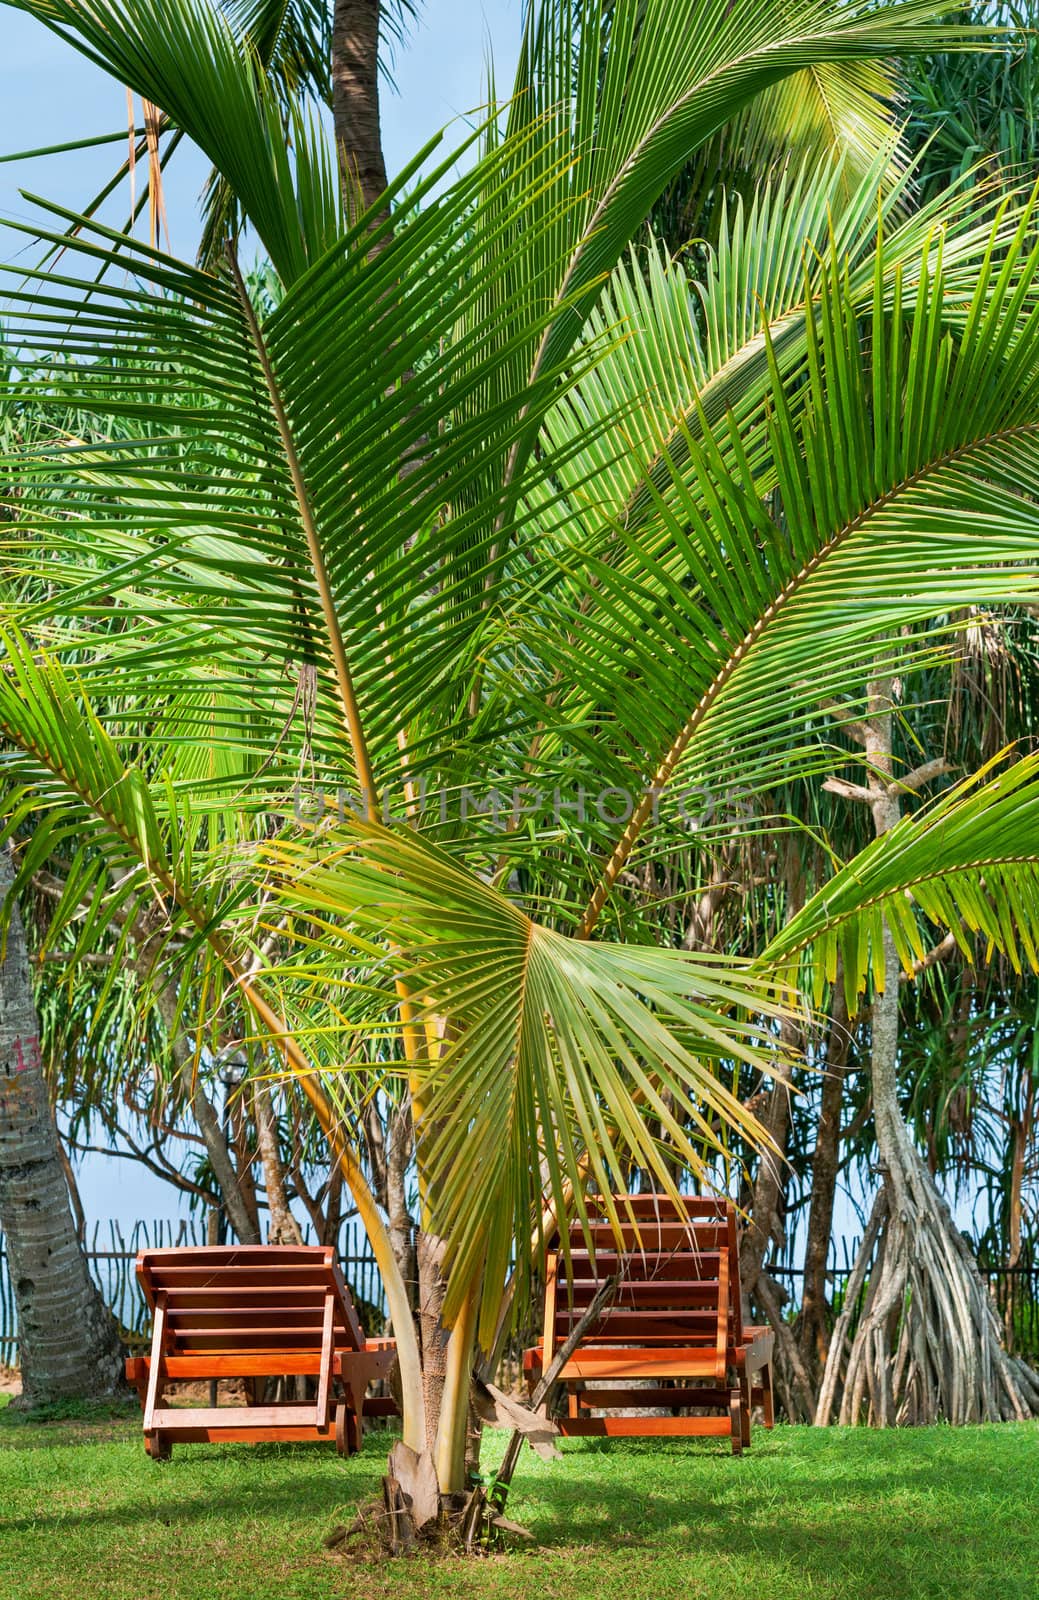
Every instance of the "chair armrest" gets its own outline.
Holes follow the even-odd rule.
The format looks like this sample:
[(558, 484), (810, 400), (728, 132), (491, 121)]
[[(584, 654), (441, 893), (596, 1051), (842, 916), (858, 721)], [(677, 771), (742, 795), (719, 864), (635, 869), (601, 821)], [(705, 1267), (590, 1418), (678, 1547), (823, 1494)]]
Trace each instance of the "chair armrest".
[(388, 1376), (397, 1358), (395, 1341), (381, 1341), (382, 1348), (368, 1346), (362, 1351), (342, 1351), (335, 1353), (334, 1370), (338, 1375), (356, 1385), (361, 1392), (371, 1382), (380, 1380)]
[(742, 1345), (730, 1348), (727, 1354), (728, 1363), (749, 1373), (756, 1372), (771, 1361), (774, 1347), (774, 1335), (770, 1329), (757, 1327), (744, 1329), (746, 1337)]

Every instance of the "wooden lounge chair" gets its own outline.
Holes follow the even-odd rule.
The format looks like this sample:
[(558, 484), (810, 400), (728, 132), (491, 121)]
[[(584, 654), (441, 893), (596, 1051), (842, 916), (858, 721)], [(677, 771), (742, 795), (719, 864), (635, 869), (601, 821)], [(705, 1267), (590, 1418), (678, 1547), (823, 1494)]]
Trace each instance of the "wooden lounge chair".
[[(341, 1455), (360, 1449), (361, 1414), (387, 1414), (397, 1410), (392, 1400), (365, 1401), (368, 1384), (386, 1376), (396, 1356), (392, 1340), (366, 1340), (333, 1250), (327, 1247), (231, 1246), (146, 1250), (137, 1255), (136, 1274), (155, 1319), (150, 1356), (127, 1359), (126, 1374), (142, 1396), (145, 1449), (155, 1459), (167, 1459), (175, 1441), (335, 1440)], [(167, 1383), (227, 1379), (244, 1379), (247, 1404), (187, 1408), (163, 1403)], [(300, 1375), (316, 1378), (316, 1400), (306, 1403), (262, 1404), (265, 1379)]]
[[(569, 1227), (570, 1269), (561, 1250), (548, 1257), (543, 1342), (525, 1353), (524, 1367), (531, 1390), (605, 1280), (620, 1274), (619, 1285), (596, 1324), (589, 1329), (559, 1375), (567, 1393), (568, 1413), (559, 1423), (565, 1435), (713, 1435), (730, 1437), (735, 1455), (750, 1444), (751, 1406), (761, 1404), (767, 1428), (774, 1422), (771, 1370), (773, 1335), (769, 1329), (743, 1327), (735, 1207), (726, 1200), (688, 1199), (681, 1214), (666, 1195), (616, 1197), (621, 1217), (627, 1204), (636, 1221), (623, 1224), (624, 1251), (619, 1254), (612, 1227), (605, 1221), (591, 1225), (594, 1260), (579, 1224)], [(671, 1414), (591, 1416), (591, 1411), (666, 1411)], [(647, 1387), (632, 1386), (632, 1380), (652, 1380)]]

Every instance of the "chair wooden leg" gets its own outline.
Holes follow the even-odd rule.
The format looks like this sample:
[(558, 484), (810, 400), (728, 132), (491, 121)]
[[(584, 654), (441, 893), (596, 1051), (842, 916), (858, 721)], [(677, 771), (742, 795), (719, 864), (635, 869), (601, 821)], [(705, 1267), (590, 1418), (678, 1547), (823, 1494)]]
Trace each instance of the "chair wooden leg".
[(771, 1360), (765, 1364), (761, 1374), (761, 1380), (763, 1392), (763, 1410), (764, 1426), (768, 1429), (774, 1428), (774, 1403)]
[(359, 1418), (349, 1395), (346, 1400), (341, 1400), (336, 1404), (335, 1421), (335, 1432), (337, 1451), (342, 1456), (348, 1456), (358, 1452), (361, 1447), (361, 1440)]
[(744, 1371), (741, 1377), (741, 1442), (744, 1449), (749, 1448), (751, 1444), (751, 1412), (752, 1402), (751, 1398), (752, 1384), (750, 1376)]
[(743, 1444), (743, 1402), (741, 1388), (734, 1388), (730, 1394), (730, 1415), (732, 1446), (732, 1453), (738, 1456), (742, 1454)]
[(146, 1452), (150, 1458), (156, 1461), (165, 1461), (171, 1458), (173, 1449), (172, 1442), (160, 1431), (145, 1435), (144, 1442)]

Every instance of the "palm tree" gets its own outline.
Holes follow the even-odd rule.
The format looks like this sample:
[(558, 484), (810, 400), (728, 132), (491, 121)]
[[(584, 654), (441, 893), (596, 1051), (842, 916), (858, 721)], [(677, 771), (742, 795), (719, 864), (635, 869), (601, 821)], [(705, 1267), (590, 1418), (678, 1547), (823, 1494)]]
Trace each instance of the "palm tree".
[[(849, 192), (840, 164), (778, 180), (722, 228), (716, 264), (699, 286), (657, 254), (618, 264), (657, 196), (691, 153), (765, 87), (811, 62), (864, 59), (963, 36), (927, 28), (939, 5), (764, 4), (727, 11), (688, 0), (543, 5), (529, 15), (514, 99), (469, 141), (477, 159), (440, 192), (457, 159), (410, 170), (352, 223), (319, 119), (281, 106), (226, 16), (203, 0), (24, 0), (29, 8), (157, 106), (207, 152), (269, 259), (281, 293), (269, 310), (249, 296), (233, 237), (210, 267), (194, 267), (52, 208), (34, 234), (92, 270), (115, 267), (89, 291), (42, 266), (12, 296), (35, 401), (83, 424), (8, 462), (17, 490), (19, 604), (5, 607), (0, 727), (13, 748), (10, 825), (34, 819), (22, 877), (62, 838), (77, 841), (64, 909), (153, 926), (160, 951), (207, 996), (203, 1029), (243, 1002), (315, 1108), (382, 1268), (400, 1358), (405, 1446), (433, 1457), (443, 1492), (461, 1490), (472, 1366), (526, 1292), (552, 1218), (613, 1190), (633, 1162), (673, 1193), (675, 1158), (706, 1182), (726, 1155), (726, 1127), (763, 1135), (725, 1080), (737, 1063), (771, 1071), (804, 963), (843, 945), (849, 994), (881, 979), (878, 905), (888, 910), (898, 951), (916, 950), (904, 892), (940, 921), (980, 920), (996, 948), (1030, 948), (1031, 835), (1039, 791), (1032, 761), (954, 797), (934, 824), (910, 818), (865, 852), (873, 889), (856, 894), (856, 862), (808, 902), (757, 963), (659, 944), (660, 901), (642, 891), (652, 864), (691, 850), (689, 792), (758, 791), (830, 759), (815, 730), (860, 715), (870, 665), (881, 656), (909, 674), (923, 657), (906, 629), (964, 604), (1019, 603), (1036, 588), (1036, 260), (1026, 246), (1031, 211), (946, 201), (906, 217), (884, 150)], [(364, 1169), (357, 1104), (378, 1092), (379, 1076), (409, 1089), (420, 1196), (421, 1347), (402, 1273)], [(992, 840), (983, 881), (1013, 884), (1013, 919), (999, 917), (961, 856), (972, 827)]]

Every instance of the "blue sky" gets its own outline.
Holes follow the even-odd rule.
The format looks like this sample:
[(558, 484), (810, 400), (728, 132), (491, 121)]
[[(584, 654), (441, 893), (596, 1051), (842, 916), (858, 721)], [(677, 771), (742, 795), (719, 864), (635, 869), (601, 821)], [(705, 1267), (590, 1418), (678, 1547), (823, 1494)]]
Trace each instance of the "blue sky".
[[(520, 34), (522, 0), (426, 0), (407, 46), (398, 51), (393, 70), (397, 93), (384, 88), (382, 100), (384, 147), (391, 176), (441, 127), (480, 105), (489, 50), (493, 52), (500, 94), (511, 84)], [(126, 90), (25, 14), (2, 7), (0, 11), (0, 156), (115, 132), (126, 126)], [(18, 193), (23, 188), (76, 211), (89, 202), (119, 167), (126, 147), (113, 144), (62, 156), (0, 164), (0, 217), (26, 221), (33, 214)], [(176, 1216), (181, 1210), (175, 1190), (129, 1161), (92, 1155), (84, 1158), (78, 1175), (87, 1218)], [(173, 246), (178, 253), (193, 255), (197, 233), (197, 200), (208, 166), (199, 152), (180, 151), (170, 169), (166, 195)], [(0, 234), (0, 256), (10, 262), (24, 245), (14, 233)], [(129, 209), (129, 190), (124, 191), (106, 218), (120, 226)]]
[[(521, 0), (424, 0), (407, 46), (398, 51), (393, 71), (398, 93), (384, 87), (382, 100), (385, 155), (391, 176), (437, 129), (481, 104), (488, 51), (493, 51), (499, 93), (504, 93), (512, 80), (521, 26)], [(127, 122), (125, 89), (75, 52), (34, 19), (4, 6), (0, 10), (0, 156), (120, 131)], [(0, 218), (27, 219), (32, 213), (17, 192), (23, 188), (75, 210), (84, 205), (101, 189), (126, 155), (121, 144), (0, 166)], [(198, 151), (180, 151), (171, 168), (166, 190), (173, 247), (179, 253), (192, 254), (196, 237), (197, 198), (208, 167)], [(129, 207), (128, 189), (108, 219), (120, 225)], [(20, 244), (10, 232), (3, 239), (3, 257), (9, 260)]]

